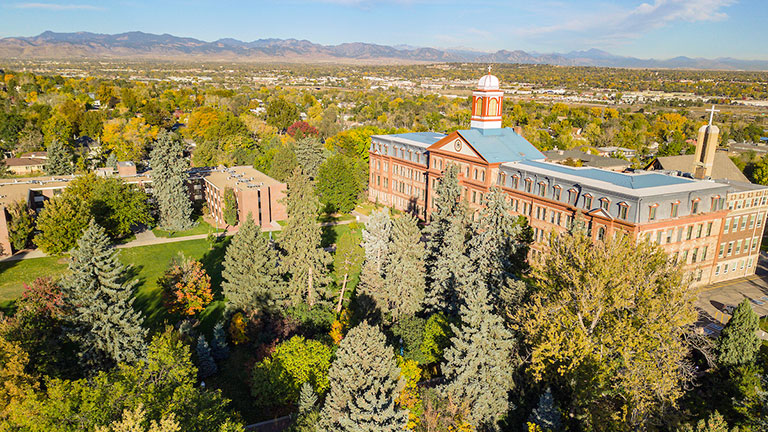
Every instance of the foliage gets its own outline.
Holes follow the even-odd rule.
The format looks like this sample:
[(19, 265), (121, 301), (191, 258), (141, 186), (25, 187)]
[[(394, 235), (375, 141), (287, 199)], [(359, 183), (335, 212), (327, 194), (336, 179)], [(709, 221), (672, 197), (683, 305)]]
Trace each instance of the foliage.
[(455, 337), (451, 339), (451, 345), (445, 352), (445, 362), (443, 369), (447, 383), (443, 390), (450, 400), (467, 405), (469, 412), (464, 419), (477, 430), (497, 430), (497, 421), (505, 415), (509, 407), (508, 393), (513, 387), (513, 375), (519, 361), (515, 356), (516, 343), (511, 333), (505, 326), (502, 318), (494, 313), (485, 284), (481, 283), (466, 289), (465, 302), (460, 311), (462, 326), (452, 326)]
[(73, 156), (69, 149), (62, 144), (59, 140), (55, 140), (48, 146), (48, 150), (47, 154), (48, 158), (45, 168), (46, 175), (67, 175), (73, 173)]
[(150, 156), (150, 163), (152, 168), (153, 188), (153, 193), (159, 207), (159, 227), (171, 231), (183, 231), (192, 227), (191, 217), (192, 207), (186, 182), (188, 177), (189, 164), (183, 156), (183, 142), (164, 132), (159, 134)]
[(362, 430), (391, 432), (403, 430), (408, 424), (408, 412), (400, 409), (396, 401), (405, 385), (390, 348), (386, 344), (384, 335), (375, 327), (363, 322), (351, 330), (342, 341), (328, 375), (330, 388), (320, 415), (319, 430), (356, 431)]
[(158, 421), (173, 414), (182, 431), (207, 432), (218, 429), (221, 424), (231, 423), (232, 415), (227, 407), (228, 401), (222, 398), (219, 392), (199, 388), (196, 379), (197, 370), (192, 362), (190, 350), (170, 328), (154, 337), (148, 348), (146, 359), (134, 364), (120, 364), (113, 370), (94, 374), (91, 378), (72, 381), (57, 379), (47, 380), (45, 391), (25, 400), (21, 407), (13, 412), (7, 424), (13, 430), (29, 431), (50, 430), (69, 432), (91, 430), (120, 421), (125, 410), (133, 410), (140, 406), (145, 410), (147, 420)]
[(234, 314), (230, 323), (228, 331), (232, 342), (236, 345), (248, 342), (247, 323), (242, 313), (238, 312), (239, 313)]
[(334, 150), (350, 157), (359, 158), (368, 163), (368, 152), (372, 135), (383, 134), (387, 132), (386, 130), (372, 126), (368, 126), (350, 129), (340, 132), (327, 140), (325, 144), (327, 148)]
[(266, 123), (275, 127), (279, 130), (284, 131), (291, 125), (298, 120), (299, 116), (298, 107), (294, 104), (287, 101), (284, 98), (280, 97), (269, 100), (266, 106)]
[[(14, 250), (18, 251), (26, 248), (30, 240), (35, 227), (34, 225), (33, 212), (28, 206), (25, 200), (20, 200), (10, 204), (7, 208), (10, 219), (8, 223), (8, 238)], [(12, 251), (4, 251), (9, 254)]]
[(214, 359), (218, 361), (224, 360), (228, 358), (230, 354), (229, 348), (227, 342), (227, 337), (222, 321), (216, 323), (213, 330), (213, 339), (211, 345), (211, 353)]
[(231, 188), (226, 188), (224, 192), (224, 207), (223, 214), (224, 220), (228, 225), (232, 226), (236, 226), (239, 222), (238, 215), (238, 203), (235, 194), (234, 190)]
[(434, 313), (427, 320), (424, 329), (424, 335), (420, 348), (424, 357), (425, 364), (441, 363), (444, 359), (444, 355), (445, 349), (451, 345), (451, 339), (455, 337), (453, 330), (450, 323), (443, 313)]
[(427, 279), (427, 289), (425, 303), (430, 312), (442, 311), (451, 315), (456, 314), (461, 298), (461, 283), (471, 284), (475, 274), (472, 270), (470, 261), (466, 254), (468, 231), (468, 216), (466, 206), (461, 197), (461, 190), (458, 180), (458, 166), (451, 164), (445, 170), (441, 179), (435, 188), (434, 209), (431, 215), (431, 221), (424, 231), (428, 238), (426, 263)]
[(329, 281), (326, 265), (330, 264), (331, 258), (329, 254), (320, 247), (322, 232), (316, 221), (319, 205), (309, 178), (297, 168), (288, 183), (287, 195), (284, 201), (287, 210), (288, 218), (279, 239), (279, 245), (285, 252), (281, 262), (282, 270), (290, 275), (288, 287), (287, 300), (290, 305), (295, 305), (304, 300), (311, 308), (321, 298), (317, 289)]
[(103, 147), (114, 153), (120, 161), (130, 161), (139, 162), (145, 159), (147, 154), (147, 150), (152, 141), (157, 138), (159, 131), (159, 127), (148, 124), (143, 117), (134, 117), (127, 120), (122, 118), (116, 118), (108, 120), (104, 123), (102, 138)]
[(421, 378), (421, 371), (416, 361), (397, 357), (397, 364), (400, 369), (401, 379), (406, 383), (396, 400), (397, 404), (403, 409), (408, 410), (408, 423), (405, 429), (413, 430), (419, 425), (420, 418), (423, 413), (423, 404), (420, 395), (418, 384)]
[(90, 217), (87, 203), (60, 196), (49, 200), (37, 218), (37, 228), (40, 232), (34, 239), (35, 244), (45, 253), (51, 255), (59, 255), (70, 250), (74, 246), (88, 224)]
[(306, 137), (315, 136), (315, 137), (319, 135), (318, 129), (310, 125), (306, 122), (302, 121), (296, 121), (286, 129), (286, 134), (297, 139), (301, 139)]
[(686, 424), (677, 431), (679, 432), (736, 432), (736, 429), (733, 430), (729, 429), (728, 425), (722, 415), (721, 415), (716, 411), (705, 420), (703, 419), (694, 425), (692, 424)]
[(347, 213), (353, 210), (356, 206), (363, 187), (359, 182), (357, 176), (352, 175), (357, 169), (355, 161), (341, 154), (335, 154), (323, 162), (319, 169), (316, 188), (319, 199), (324, 204), (326, 211)]
[[(27, 395), (37, 388), (37, 382), (25, 370), (29, 360), (28, 355), (21, 347), (18, 343), (11, 342), (0, 336), (0, 422), (6, 417), (16, 404), (23, 402)], [(3, 325), (0, 321), (0, 326)]]
[(538, 290), (521, 310), (516, 319), (531, 351), (530, 371), (536, 381), (566, 381), (572, 405), (563, 409), (584, 417), (585, 424), (618, 427), (647, 424), (663, 407), (675, 404), (691, 371), (686, 358), (689, 350), (685, 337), (696, 318), (694, 306), (696, 291), (683, 282), (681, 272), (660, 248), (644, 243), (637, 244), (625, 238), (595, 243), (580, 231), (550, 238), (550, 251), (536, 275)]
[(260, 227), (255, 225), (250, 213), (237, 232), (226, 251), (223, 264), (222, 279), (222, 292), (227, 301), (227, 309), (233, 311), (244, 311), (248, 313), (264, 309), (273, 304), (282, 294), (283, 281), (279, 271), (276, 252), (271, 246), (268, 239), (261, 234)]
[(734, 312), (732, 317), (723, 329), (717, 341), (717, 359), (719, 364), (726, 367), (743, 365), (751, 363), (756, 359), (761, 345), (761, 342), (756, 333), (759, 327), (758, 317), (752, 309), (749, 299), (745, 298), (738, 306)]
[(560, 431), (562, 427), (561, 414), (556, 405), (551, 389), (547, 388), (545, 392), (541, 394), (538, 404), (529, 417), (529, 423), (533, 423), (543, 430), (553, 432)]
[(144, 428), (146, 422), (146, 412), (140, 403), (133, 411), (125, 409), (121, 420), (113, 422), (107, 427), (97, 427), (95, 432), (179, 432), (180, 428), (172, 413), (167, 416), (162, 417), (159, 422), (152, 420), (149, 424), (148, 428)]
[(420, 317), (412, 316), (405, 316), (391, 326), (390, 331), (392, 335), (391, 344), (395, 347), (399, 354), (404, 360), (415, 361), (418, 365), (423, 365), (427, 363), (422, 351), (421, 346), (424, 339), (424, 333), (426, 320)]
[(318, 175), (319, 170), (325, 159), (324, 148), (317, 138), (308, 137), (300, 139), (295, 142), (293, 147), (297, 162), (304, 174), (308, 175), (311, 179), (315, 179)]
[(319, 420), (319, 412), (317, 404), (317, 396), (309, 383), (304, 383), (301, 388), (299, 402), (299, 410), (298, 415), (294, 423), (288, 428), (288, 432), (317, 432), (317, 423)]
[(198, 338), (196, 348), (196, 353), (198, 368), (198, 375), (201, 380), (216, 374), (218, 372), (218, 368), (211, 354), (211, 349), (204, 336), (200, 335)]
[(213, 294), (211, 290), (211, 278), (205, 271), (201, 262), (185, 258), (182, 253), (177, 260), (173, 260), (163, 276), (158, 280), (158, 285), (162, 287), (165, 305), (171, 313), (175, 314), (191, 316), (203, 310), (213, 299)]
[(363, 246), (365, 250), (365, 255), (366, 265), (373, 266), (376, 272), (380, 274), (382, 270), (387, 257), (392, 225), (388, 209), (385, 208), (371, 213), (369, 220), (362, 232), (363, 242)]
[(116, 363), (135, 363), (143, 358), (146, 350), (146, 330), (142, 327), (143, 317), (133, 309), (132, 293), (136, 282), (126, 282), (129, 270), (119, 261), (116, 251), (111, 248), (104, 230), (92, 220), (77, 244), (77, 248), (72, 250), (69, 266), (70, 273), (62, 282), (62, 291), (68, 318), (71, 322), (70, 334), (80, 345), (80, 359), (83, 365), (104, 368)]
[(298, 165), (296, 154), (291, 146), (283, 144), (279, 144), (276, 150), (268, 171), (269, 175), (279, 181), (284, 182), (288, 180), (295, 169)]
[(272, 355), (254, 366), (252, 378), (252, 394), (259, 399), (262, 405), (273, 405), (294, 403), (298, 399), (300, 390), (304, 383), (309, 383), (317, 394), (324, 394), (328, 389), (328, 371), (331, 363), (332, 349), (319, 341), (309, 339), (299, 336), (295, 336), (290, 339), (278, 345)]

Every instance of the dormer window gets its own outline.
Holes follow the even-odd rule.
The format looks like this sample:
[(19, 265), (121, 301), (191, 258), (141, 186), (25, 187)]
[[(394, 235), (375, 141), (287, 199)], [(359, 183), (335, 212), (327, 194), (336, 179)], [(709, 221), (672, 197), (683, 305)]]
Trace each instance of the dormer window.
[(629, 205), (625, 202), (621, 202), (618, 204), (619, 212), (619, 217), (622, 219), (626, 220), (627, 218)]
[(584, 194), (584, 208), (588, 210), (591, 209), (592, 205), (592, 198), (593, 198), (590, 194), (586, 193), (588, 194)]
[(572, 205), (575, 205), (577, 197), (578, 191), (574, 188), (572, 188), (568, 190), (569, 194), (568, 203)]
[(701, 199), (697, 198), (692, 201), (691, 209), (691, 213), (693, 214), (697, 214), (699, 210), (699, 204), (700, 200)]
[(558, 201), (561, 199), (561, 195), (562, 189), (560, 185), (555, 185), (553, 188), (553, 199)]
[(528, 178), (525, 181), (525, 192), (530, 193), (531, 193), (532, 189), (532, 183), (533, 183), (532, 179)]
[(519, 188), (519, 183), (520, 177), (517, 175), (513, 175), (512, 180), (512, 188), (517, 189)]
[(679, 208), (680, 201), (677, 201), (671, 204), (671, 217), (673, 217), (673, 218), (678, 216)]
[(547, 184), (544, 182), (540, 182), (539, 185), (539, 195), (542, 197), (546, 197), (547, 189)]
[(609, 209), (610, 201), (608, 198), (604, 197), (603, 197), (599, 199), (601, 207), (601, 208), (607, 212)]
[(654, 204), (649, 207), (649, 221), (657, 220), (656, 219), (656, 213), (658, 205), (659, 204)]

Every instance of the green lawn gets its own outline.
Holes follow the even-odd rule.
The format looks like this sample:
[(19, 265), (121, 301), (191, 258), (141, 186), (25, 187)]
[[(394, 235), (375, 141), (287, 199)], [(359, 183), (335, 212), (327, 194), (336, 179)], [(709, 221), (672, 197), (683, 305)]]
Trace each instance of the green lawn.
[(156, 237), (171, 238), (175, 238), (189, 236), (193, 235), (208, 234), (217, 230), (209, 224), (205, 220), (204, 222), (203, 216), (198, 216), (196, 220), (196, 226), (191, 229), (184, 231), (175, 232), (171, 232), (156, 228), (152, 230)]
[[(157, 281), (163, 273), (172, 259), (182, 252), (187, 257), (200, 260), (211, 277), (215, 300), (199, 317), (205, 330), (211, 328), (224, 310), (220, 290), (222, 263), (225, 247), (230, 242), (228, 238), (215, 245), (213, 250), (205, 239), (138, 247), (118, 250), (122, 263), (131, 265), (131, 277), (139, 281), (135, 297), (135, 306), (144, 313), (147, 326), (159, 330), (168, 317), (162, 305), (162, 297)], [(59, 277), (67, 270), (66, 257), (47, 257), (11, 262), (0, 263), (0, 309), (7, 313), (13, 310), (13, 300), (21, 295), (24, 282), (30, 282), (38, 277), (45, 276)]]

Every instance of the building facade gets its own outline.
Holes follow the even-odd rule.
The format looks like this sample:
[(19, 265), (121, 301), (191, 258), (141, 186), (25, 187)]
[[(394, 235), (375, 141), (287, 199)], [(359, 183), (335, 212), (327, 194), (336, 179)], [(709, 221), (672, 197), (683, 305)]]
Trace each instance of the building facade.
[(484, 197), (492, 187), (500, 187), (508, 196), (513, 214), (526, 216), (534, 232), (533, 256), (545, 253), (548, 233), (566, 231), (577, 217), (582, 219), (588, 234), (598, 241), (621, 234), (658, 244), (674, 258), (682, 262), (686, 276), (694, 284), (700, 285), (754, 274), (768, 207), (768, 188), (747, 183), (711, 178), (717, 131), (712, 125), (700, 135), (700, 151), (688, 172), (618, 172), (591, 167), (571, 167), (553, 163), (514, 130), (501, 127), (500, 116), (503, 99), (496, 77), (487, 75), (481, 79), (473, 96), (471, 129), (454, 131), (447, 135), (431, 132), (373, 136), (369, 153), (370, 157), (369, 199), (428, 220), (433, 204), (433, 192), (447, 165), (458, 165), (463, 196), (472, 211), (482, 208)]

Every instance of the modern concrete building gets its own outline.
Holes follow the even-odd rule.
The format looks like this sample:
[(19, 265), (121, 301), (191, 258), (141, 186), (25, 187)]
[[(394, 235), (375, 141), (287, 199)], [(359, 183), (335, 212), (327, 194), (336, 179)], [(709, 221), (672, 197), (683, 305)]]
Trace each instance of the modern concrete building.
[(754, 273), (768, 206), (768, 188), (731, 180), (715, 180), (708, 177), (717, 170), (713, 144), (717, 139), (717, 130), (707, 129), (699, 133), (701, 152), (693, 157), (688, 172), (674, 171), (624, 173), (591, 167), (574, 167), (548, 162), (543, 154), (511, 128), (501, 128), (497, 120), (503, 97), (498, 90), (498, 79), (489, 75), (481, 79), (473, 96), (472, 128), (445, 134), (428, 132), (373, 136), (370, 149), (369, 199), (427, 219), (433, 207), (433, 192), (445, 168), (452, 163), (460, 168), (459, 179), (465, 199), (472, 210), (478, 211), (491, 187), (500, 187), (509, 197), (513, 214), (526, 216), (534, 232), (533, 256), (546, 252), (545, 241), (549, 232), (562, 232), (570, 227), (576, 217), (582, 217), (589, 235), (597, 242), (621, 233), (661, 245), (672, 257), (681, 261), (687, 277), (695, 284), (700, 285)]

